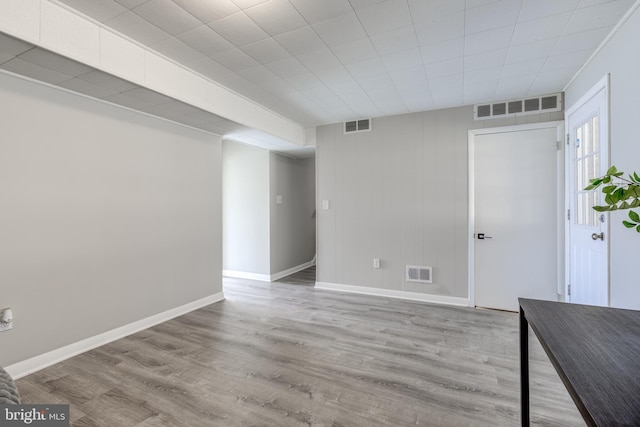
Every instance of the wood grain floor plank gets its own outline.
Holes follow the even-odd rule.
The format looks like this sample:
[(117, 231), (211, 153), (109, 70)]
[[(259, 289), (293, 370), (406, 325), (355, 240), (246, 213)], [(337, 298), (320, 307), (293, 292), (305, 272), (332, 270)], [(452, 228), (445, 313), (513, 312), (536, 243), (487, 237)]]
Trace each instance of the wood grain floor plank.
[[(72, 425), (84, 427), (241, 426), (511, 426), (519, 424), (518, 318), (516, 314), (409, 302), (400, 300), (315, 290), (315, 269), (311, 268), (271, 284), (231, 278), (224, 278), (225, 301), (211, 305), (75, 357), (17, 381), (25, 403), (71, 403)], [(535, 337), (530, 333), (531, 408), (532, 424), (547, 426), (576, 426), (585, 425)]]

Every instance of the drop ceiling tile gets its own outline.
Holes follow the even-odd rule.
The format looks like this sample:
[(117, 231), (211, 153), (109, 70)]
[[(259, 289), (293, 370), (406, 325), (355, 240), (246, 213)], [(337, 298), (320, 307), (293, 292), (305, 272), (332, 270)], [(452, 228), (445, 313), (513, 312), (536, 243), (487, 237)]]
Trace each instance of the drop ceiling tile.
[(552, 52), (552, 55), (563, 54), (589, 49), (595, 50), (609, 33), (613, 28), (613, 26), (609, 26), (605, 27), (599, 28), (593, 30), (570, 34), (561, 36), (558, 40)]
[(127, 9), (132, 9), (149, 0), (114, 0), (118, 3)]
[(457, 75), (463, 73), (464, 69), (464, 63), (463, 58), (457, 58), (452, 60), (429, 64), (426, 67), (429, 80), (435, 79), (446, 76), (453, 75)]
[(429, 44), (433, 44), (464, 36), (465, 15), (463, 11), (455, 13), (443, 16), (423, 25), (416, 26), (416, 31), (419, 43), (422, 45)]
[(117, 31), (143, 44), (148, 45), (153, 44), (172, 36), (133, 12), (129, 11), (105, 22), (105, 24)]
[(256, 6), (268, 0), (232, 0), (239, 8), (244, 10), (245, 9)]
[(261, 64), (260, 66), (250, 68), (239, 71), (238, 74), (252, 83), (258, 85), (262, 85), (269, 82), (276, 80), (281, 80), (281, 78)]
[(305, 20), (291, 4), (288, 0), (270, 0), (259, 5), (245, 10), (246, 14), (267, 33), (272, 36), (288, 32), (308, 25)]
[(261, 40), (269, 37), (269, 35), (256, 24), (243, 12), (239, 12), (208, 24), (212, 29), (236, 46), (240, 46)]
[(62, 56), (40, 48), (34, 48), (19, 55), (18, 58), (28, 62), (66, 75), (77, 76), (88, 72), (92, 70), (92, 68), (85, 65)]
[(58, 84), (58, 86), (89, 96), (100, 99), (116, 94), (118, 92), (107, 88), (94, 85), (78, 78), (74, 78)]
[(77, 78), (96, 86), (103, 87), (114, 92), (118, 93), (130, 90), (138, 86), (129, 82), (98, 70), (93, 70)]
[(367, 93), (377, 90), (386, 89), (390, 91), (392, 87), (395, 88), (395, 84), (386, 72), (381, 74), (359, 79), (358, 82), (362, 89)]
[(499, 100), (503, 100), (518, 99), (527, 96), (528, 90), (535, 80), (537, 76), (537, 71), (536, 73), (522, 74), (506, 77), (502, 75), (496, 89), (495, 97)]
[(309, 24), (313, 24), (319, 22), (338, 16), (351, 13), (353, 10), (348, 0), (324, 0), (320, 1), (316, 0), (290, 0), (294, 6), (302, 15)]
[(466, 72), (484, 69), (488, 68), (501, 67), (503, 66), (508, 50), (509, 49), (499, 49), (493, 51), (480, 53), (475, 55), (469, 55), (464, 57), (464, 71)]
[(501, 0), (467, 0), (466, 3), (466, 7), (469, 8), (473, 8), (497, 2)]
[(520, 75), (537, 74), (542, 68), (546, 61), (546, 58), (541, 58), (528, 61), (519, 62), (505, 65), (502, 70), (501, 76), (501, 80), (508, 78), (516, 77)]
[(418, 67), (423, 65), (421, 52), (419, 48), (413, 48), (415, 49), (402, 50), (382, 56), (381, 59), (385, 65), (387, 71), (393, 71), (401, 69), (412, 68)]
[(174, 37), (172, 37), (150, 46), (150, 48), (186, 66), (189, 66), (196, 61), (202, 58), (204, 54), (196, 50)]
[(374, 4), (368, 7), (363, 8), (356, 11), (358, 18), (368, 35), (373, 35), (382, 33), (406, 26), (412, 25), (413, 23), (406, 0), (386, 0), (379, 3)]
[(555, 55), (550, 56), (543, 67), (542, 72), (551, 72), (560, 69), (572, 68), (576, 73), (593, 52), (593, 48), (581, 51)]
[(411, 25), (371, 36), (370, 39), (379, 55), (382, 55), (394, 52), (400, 49), (408, 49), (418, 47), (418, 43), (414, 27)]
[(424, 67), (419, 66), (417, 67), (400, 69), (391, 71), (389, 71), (389, 75), (392, 80), (397, 86), (409, 83), (418, 83), (422, 82), (427, 83), (426, 71)]
[(465, 0), (431, 0), (427, 1), (423, 0), (409, 0), (408, 3), (414, 22), (418, 25), (426, 23), (457, 12), (461, 12), (465, 10)]
[(551, 72), (540, 73), (530, 87), (527, 95), (537, 96), (550, 93), (561, 92), (564, 86), (571, 78), (575, 74), (575, 70), (572, 68), (567, 68), (563, 69), (558, 69)]
[(564, 34), (571, 34), (586, 31), (592, 29), (610, 26), (617, 24), (634, 2), (633, 0), (616, 0), (608, 3), (577, 9), (569, 21), (563, 33)]
[(149, 107), (149, 103), (126, 95), (122, 93), (117, 94), (102, 98), (106, 101), (133, 109), (138, 110), (142, 110)]
[(273, 38), (290, 53), (295, 56), (315, 51), (326, 48), (325, 44), (322, 40), (311, 27), (304, 27), (299, 29), (278, 35)]
[(16, 56), (34, 47), (33, 45), (7, 35), (0, 33), (0, 52), (1, 52), (12, 57)]
[(385, 70), (384, 64), (382, 62), (379, 58), (376, 58), (368, 60), (350, 63), (344, 65), (354, 78), (357, 79), (381, 73)]
[(15, 56), (7, 54), (0, 52), (0, 65), (13, 59)]
[(420, 46), (424, 64), (427, 64), (455, 59), (455, 58), (462, 57), (464, 53), (464, 37), (461, 37), (433, 44), (425, 45)]
[(326, 68), (331, 68), (338, 67), (343, 65), (336, 56), (330, 49), (326, 48), (324, 49), (296, 56), (299, 61), (310, 70), (316, 70)]
[(322, 83), (314, 74), (310, 73), (305, 73), (288, 78), (287, 81), (292, 87), (298, 90), (308, 90), (312, 89), (316, 87), (325, 87)]
[(552, 38), (557, 37), (561, 34), (571, 17), (572, 13), (570, 12), (550, 16), (529, 21), (517, 23), (515, 29), (513, 36), (512, 45), (519, 45)]
[(300, 63), (297, 59), (292, 57), (289, 57), (284, 59), (266, 64), (266, 67), (276, 74), (282, 78), (286, 78), (288, 77), (305, 73), (309, 71), (306, 67)]
[(174, 0), (176, 3), (203, 23), (207, 24), (216, 20), (224, 18), (240, 11), (240, 9), (230, 0), (200, 1), (202, 0)]
[(513, 46), (513, 45), (509, 48), (509, 52), (505, 61), (506, 64), (524, 62), (549, 56), (556, 43), (556, 38), (549, 38), (551, 39), (541, 40), (530, 43)]
[(47, 83), (56, 84), (72, 79), (74, 76), (61, 73), (23, 60), (19, 58), (15, 58), (7, 62), (3, 63), (0, 67), (5, 70), (28, 77), (33, 79), (42, 81)]
[(177, 36), (178, 39), (207, 56), (211, 56), (224, 51), (233, 49), (235, 46), (218, 34), (208, 26), (204, 25), (201, 26)]
[(287, 83), (281, 79), (279, 80), (274, 80), (267, 82), (262, 85), (262, 88), (266, 91), (282, 99), (288, 94), (292, 92), (297, 92), (297, 90), (293, 88)]
[(519, 22), (527, 21), (553, 15), (569, 12), (573, 12), (576, 8), (580, 0), (524, 0), (518, 19)]
[(470, 55), (509, 47), (514, 33), (514, 25), (510, 25), (503, 27), (487, 31), (472, 34), (465, 37), (465, 55)]
[(358, 83), (354, 79), (346, 80), (342, 80), (338, 79), (334, 80), (326, 80), (322, 79), (323, 83), (331, 90), (335, 93), (342, 98), (342, 94), (350, 93), (360, 89)]
[(354, 12), (348, 14), (339, 16), (331, 19), (314, 24), (312, 27), (325, 43), (330, 47), (361, 39), (367, 36), (367, 35)]
[(349, 0), (351, 5), (354, 9), (358, 9), (368, 7), (372, 5), (383, 1), (385, 0)]
[(183, 33), (193, 29), (201, 25), (203, 23), (187, 12), (171, 0), (149, 0), (149, 1), (131, 10), (143, 18), (171, 35), (175, 35)]
[(465, 91), (468, 87), (472, 87), (484, 85), (488, 87), (492, 87), (494, 90), (497, 85), (500, 77), (501, 71), (501, 67), (494, 67), (485, 69), (472, 71), (464, 73), (464, 85)]
[(329, 82), (335, 82), (339, 81), (344, 82), (344, 81), (355, 82), (355, 81), (347, 69), (342, 66), (337, 67), (329, 68), (319, 70), (311, 70), (315, 75), (326, 84)]
[(127, 9), (120, 4), (112, 0), (61, 0), (61, 2), (82, 13), (100, 22), (104, 22), (117, 16), (127, 11)]
[(272, 38), (268, 38), (263, 40), (242, 46), (242, 50), (257, 61), (263, 64), (277, 61), (291, 57), (291, 54), (287, 51), (277, 42)]
[(465, 32), (467, 35), (490, 30), (499, 28), (515, 24), (522, 4), (522, 0), (500, 0), (502, 1), (487, 4), (479, 7), (471, 8), (466, 10), (465, 19)]
[(332, 50), (337, 57), (344, 64), (363, 61), (379, 57), (368, 37), (354, 41), (332, 47)]
[(233, 71), (237, 71), (248, 68), (254, 67), (260, 65), (260, 64), (241, 50), (237, 48), (231, 50), (220, 53), (213, 56), (210, 58), (227, 68)]
[[(432, 92), (434, 92), (437, 90), (458, 90), (462, 91), (464, 80), (464, 76), (462, 72), (457, 74), (445, 75), (438, 77), (430, 77), (428, 81)], [(462, 67), (459, 68), (462, 69)]]
[(464, 104), (473, 104), (486, 102), (495, 100), (494, 96), (495, 96), (496, 85), (490, 86), (483, 84), (478, 85), (465, 87), (464, 92)]

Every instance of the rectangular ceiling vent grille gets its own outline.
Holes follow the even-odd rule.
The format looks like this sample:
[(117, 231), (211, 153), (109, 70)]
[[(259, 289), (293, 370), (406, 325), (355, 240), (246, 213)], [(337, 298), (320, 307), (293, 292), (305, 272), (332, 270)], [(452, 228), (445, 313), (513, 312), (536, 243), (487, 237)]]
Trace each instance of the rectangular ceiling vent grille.
[(351, 133), (356, 132), (371, 131), (371, 119), (361, 119), (359, 120), (349, 121), (344, 123), (344, 133)]
[(406, 265), (406, 281), (411, 282), (432, 283), (432, 267)]
[(498, 102), (486, 104), (478, 104), (474, 105), (474, 120), (480, 120), (509, 117), (532, 114), (562, 111), (562, 93), (547, 95), (537, 97), (532, 97), (523, 99)]

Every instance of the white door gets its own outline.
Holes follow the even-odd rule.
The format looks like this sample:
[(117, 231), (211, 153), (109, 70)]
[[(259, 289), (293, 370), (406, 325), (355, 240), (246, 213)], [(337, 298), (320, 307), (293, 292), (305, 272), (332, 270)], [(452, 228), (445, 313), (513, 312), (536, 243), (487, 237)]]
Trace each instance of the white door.
[(568, 125), (569, 141), (567, 177), (569, 210), (568, 215), (569, 229), (569, 258), (567, 297), (570, 302), (574, 303), (605, 306), (609, 306), (608, 277), (608, 214), (595, 212), (591, 207), (602, 203), (601, 190), (584, 191), (590, 180), (604, 174), (608, 168), (608, 144), (607, 105), (606, 86), (591, 97), (578, 104), (568, 112)]
[(516, 311), (519, 307), (517, 299), (522, 297), (557, 301), (558, 199), (558, 129), (554, 126), (545, 128), (474, 136), (473, 152), (474, 186), (473, 196), (475, 236), (474, 253), (475, 306)]

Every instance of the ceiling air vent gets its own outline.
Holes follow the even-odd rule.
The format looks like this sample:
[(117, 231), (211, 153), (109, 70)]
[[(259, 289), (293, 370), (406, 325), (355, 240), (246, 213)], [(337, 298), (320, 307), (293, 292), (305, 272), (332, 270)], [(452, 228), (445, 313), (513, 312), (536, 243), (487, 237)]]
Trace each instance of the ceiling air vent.
[(361, 120), (349, 121), (344, 123), (344, 133), (349, 133), (367, 131), (371, 130), (371, 119), (359, 119)]
[(504, 101), (486, 104), (478, 104), (474, 106), (474, 120), (482, 120), (494, 118), (500, 118), (559, 111), (562, 111), (562, 93), (547, 95), (537, 97), (533, 97), (516, 100)]
[(432, 283), (432, 267), (406, 265), (406, 281), (411, 282)]

